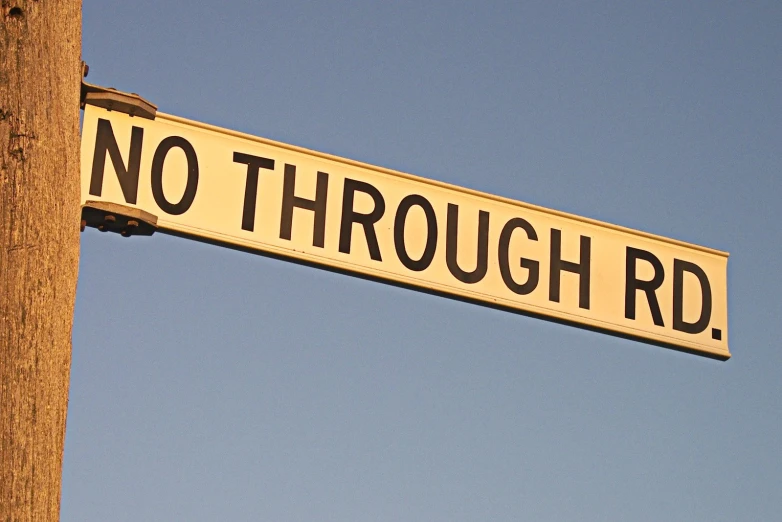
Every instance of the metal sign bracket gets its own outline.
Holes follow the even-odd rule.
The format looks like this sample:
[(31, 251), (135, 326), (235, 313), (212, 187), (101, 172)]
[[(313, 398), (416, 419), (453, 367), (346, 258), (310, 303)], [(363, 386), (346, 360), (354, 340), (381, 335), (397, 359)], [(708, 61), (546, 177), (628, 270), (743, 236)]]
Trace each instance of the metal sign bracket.
[(119, 204), (99, 201), (87, 201), (82, 207), (81, 232), (88, 226), (93, 227), (103, 232), (111, 232), (120, 233), (123, 237), (138, 236), (151, 236), (157, 229), (157, 216), (139, 209)]
[[(112, 88), (108, 88), (91, 84), (86, 82), (82, 78), (80, 105), (82, 110), (86, 104), (93, 105), (104, 108), (110, 111), (116, 111), (143, 118), (154, 120), (156, 115), (157, 106), (146, 100), (135, 93), (128, 93)], [(82, 62), (82, 76), (86, 78), (89, 68), (86, 63)]]

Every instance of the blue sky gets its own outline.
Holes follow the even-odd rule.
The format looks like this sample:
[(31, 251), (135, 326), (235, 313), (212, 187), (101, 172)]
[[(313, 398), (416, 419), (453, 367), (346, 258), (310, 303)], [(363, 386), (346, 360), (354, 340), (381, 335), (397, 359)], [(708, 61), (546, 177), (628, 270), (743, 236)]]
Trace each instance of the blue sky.
[(771, 520), (782, 510), (780, 343), (782, 151), (782, 5), (778, 2), (483, 2), (140, 2), (84, 1), (83, 52), (92, 82), (142, 94), (164, 112), (731, 252), (728, 270), (731, 361), (721, 362), (164, 235), (128, 239), (87, 230), (82, 237), (62, 499), (63, 521), (143, 520), (438, 521), (485, 520)]

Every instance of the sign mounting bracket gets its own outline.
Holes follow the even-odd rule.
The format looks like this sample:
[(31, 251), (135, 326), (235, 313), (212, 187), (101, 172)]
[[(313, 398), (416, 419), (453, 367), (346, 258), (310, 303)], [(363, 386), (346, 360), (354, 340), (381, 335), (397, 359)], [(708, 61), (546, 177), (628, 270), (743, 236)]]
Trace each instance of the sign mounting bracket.
[(86, 201), (82, 207), (81, 232), (88, 226), (96, 228), (102, 232), (111, 232), (120, 233), (123, 237), (138, 236), (151, 236), (157, 229), (157, 216), (140, 209), (119, 204), (101, 201)]
[[(137, 94), (124, 92), (113, 88), (109, 88), (87, 83), (82, 78), (80, 101), (80, 107), (83, 109), (86, 104), (94, 105), (112, 111), (120, 112), (146, 119), (154, 120), (157, 112), (157, 106), (146, 100)], [(89, 69), (88, 65), (82, 61), (82, 76), (86, 77), (88, 73)]]

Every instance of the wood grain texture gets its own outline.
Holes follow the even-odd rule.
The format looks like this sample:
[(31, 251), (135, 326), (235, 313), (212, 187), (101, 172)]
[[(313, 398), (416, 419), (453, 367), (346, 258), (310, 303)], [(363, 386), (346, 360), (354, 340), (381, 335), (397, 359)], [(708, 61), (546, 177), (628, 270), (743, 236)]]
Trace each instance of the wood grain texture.
[(0, 441), (0, 521), (46, 521), (59, 520), (62, 464), (71, 356), (71, 337), (79, 252), (79, 104), (81, 36), (81, 0), (2, 0), (0, 11)]

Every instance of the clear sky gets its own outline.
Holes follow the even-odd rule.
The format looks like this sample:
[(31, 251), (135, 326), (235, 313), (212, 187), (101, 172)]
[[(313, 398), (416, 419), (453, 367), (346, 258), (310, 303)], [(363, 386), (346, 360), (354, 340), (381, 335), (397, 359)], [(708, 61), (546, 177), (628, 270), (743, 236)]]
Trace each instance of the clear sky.
[(782, 2), (671, 2), (315, 2), (174, 2), (85, 0), (82, 50), (93, 83), (139, 93), (172, 114), (730, 252), (728, 269), (730, 361), (722, 362), (169, 236), (127, 239), (87, 229), (82, 240), (62, 497), (63, 521), (273, 520), (278, 521), (475, 521), (479, 520), (720, 521), (778, 519), (782, 510), (782, 349), (781, 209), (782, 183)]

